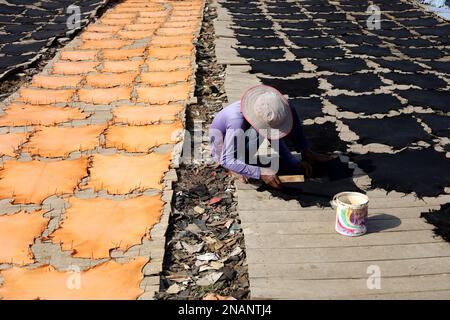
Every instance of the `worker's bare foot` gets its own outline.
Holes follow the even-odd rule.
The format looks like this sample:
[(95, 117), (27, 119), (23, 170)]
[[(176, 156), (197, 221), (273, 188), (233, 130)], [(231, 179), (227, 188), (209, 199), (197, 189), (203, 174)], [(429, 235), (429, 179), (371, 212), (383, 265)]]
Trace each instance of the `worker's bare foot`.
[(325, 162), (333, 159), (336, 158), (336, 155), (332, 155), (324, 154), (313, 152), (311, 150), (307, 150), (302, 152), (302, 158), (307, 162), (311, 164), (315, 163), (316, 162)]
[(231, 171), (230, 172), (231, 176), (241, 182), (246, 184), (247, 182), (248, 184), (248, 178), (246, 177)]

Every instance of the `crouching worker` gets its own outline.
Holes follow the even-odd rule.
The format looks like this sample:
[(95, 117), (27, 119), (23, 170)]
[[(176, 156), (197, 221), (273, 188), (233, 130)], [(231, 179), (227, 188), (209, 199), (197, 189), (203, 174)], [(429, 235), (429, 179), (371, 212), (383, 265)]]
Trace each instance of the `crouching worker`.
[[(330, 159), (328, 156), (315, 153), (309, 150), (306, 138), (303, 133), (301, 121), (289, 105), (287, 98), (274, 88), (268, 86), (260, 85), (251, 88), (245, 92), (240, 101), (235, 102), (221, 110), (214, 119), (209, 130), (209, 137), (211, 144), (211, 148), (213, 159), (245, 181), (249, 178), (262, 180), (266, 184), (274, 188), (281, 188), (281, 183), (278, 176), (290, 174), (303, 174), (307, 177), (312, 174), (312, 165), (317, 161), (326, 161)], [(258, 154), (258, 150), (265, 139), (269, 140), (271, 148), (278, 152), (278, 157), (266, 157)], [(288, 146), (289, 142), (294, 150), (301, 153), (302, 161), (293, 156)]]

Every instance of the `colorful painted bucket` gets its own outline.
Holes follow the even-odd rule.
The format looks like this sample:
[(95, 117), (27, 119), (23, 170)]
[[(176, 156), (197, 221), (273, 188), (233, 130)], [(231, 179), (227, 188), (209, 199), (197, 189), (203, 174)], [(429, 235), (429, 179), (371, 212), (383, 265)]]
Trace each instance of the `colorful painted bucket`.
[(339, 233), (346, 236), (359, 236), (365, 234), (367, 231), (367, 222), (369, 198), (365, 194), (354, 192), (343, 192), (335, 195), (331, 203), (331, 204), (336, 210), (336, 221), (335, 230)]

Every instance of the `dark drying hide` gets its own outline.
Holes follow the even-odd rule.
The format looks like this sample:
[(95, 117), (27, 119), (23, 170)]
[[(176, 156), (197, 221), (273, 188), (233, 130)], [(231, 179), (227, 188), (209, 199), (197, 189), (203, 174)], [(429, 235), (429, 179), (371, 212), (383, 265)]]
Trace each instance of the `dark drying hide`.
[(266, 48), (283, 46), (285, 42), (281, 39), (274, 37), (264, 37), (260, 38), (251, 36), (242, 36), (236, 35), (236, 39), (239, 41), (240, 45), (249, 47)]
[(442, 88), (447, 86), (446, 82), (435, 75), (431, 74), (427, 74), (407, 73), (409, 74), (392, 72), (391, 73), (383, 74), (382, 76), (395, 82), (395, 84), (404, 85), (414, 85), (425, 89)]
[(416, 9), (414, 6), (408, 3), (403, 3), (399, 1), (391, 1), (387, 2), (384, 2), (380, 4), (380, 7), (381, 11), (404, 11), (409, 10)]
[(288, 22), (280, 21), (279, 23), (282, 28), (291, 29), (296, 29), (294, 30), (303, 29), (308, 29), (319, 28), (319, 26), (312, 21), (308, 20), (301, 20), (299, 21), (292, 22)]
[(385, 117), (381, 119), (347, 119), (343, 120), (346, 125), (359, 136), (359, 142), (363, 144), (378, 143), (391, 146), (395, 149), (403, 148), (412, 143), (421, 140), (430, 140), (431, 137), (427, 134), (421, 125), (410, 115), (403, 114), (398, 116), (390, 117)]
[(251, 63), (252, 71), (251, 69), (250, 73), (261, 73), (272, 76), (277, 77), (284, 77), (299, 73), (299, 72), (303, 71), (303, 65), (298, 61), (255, 61)]
[(435, 45), (428, 40), (419, 38), (412, 38), (400, 39), (394, 38), (396, 39), (391, 39), (386, 41), (389, 42), (399, 46), (406, 47), (430, 47)]
[(313, 119), (317, 117), (323, 117), (322, 107), (322, 103), (320, 98), (297, 98), (289, 100), (290, 106), (294, 109), (298, 116), (302, 120), (309, 119)]
[(229, 9), (231, 13), (252, 14), (259, 14), (261, 13), (261, 9), (256, 7), (242, 8), (244, 7), (235, 7), (231, 6), (227, 7), (226, 2), (222, 2), (221, 5), (228, 8)]
[(299, 37), (289, 37), (289, 40), (293, 42), (296, 45), (300, 47), (320, 48), (328, 46), (333, 46), (337, 45), (337, 41), (332, 38), (328, 37), (317, 37), (313, 38)]
[(305, 15), (301, 13), (295, 13), (285, 14), (273, 13), (273, 11), (271, 10), (275, 9), (270, 7), (268, 8), (269, 14), (273, 19), (280, 20), (308, 20), (309, 18)]
[(301, 58), (309, 58), (314, 57), (320, 59), (333, 59), (338, 57), (342, 57), (346, 54), (345, 53), (341, 48), (328, 47), (326, 48), (316, 49), (308, 48), (290, 49), (290, 50), (296, 57)]
[(308, 1), (304, 1), (305, 3), (305, 7), (308, 12), (312, 12), (321, 13), (327, 14), (331, 12), (337, 12), (339, 11), (337, 7), (335, 5), (327, 3), (324, 3), (324, 1), (316, 0), (310, 0)]
[(276, 36), (276, 34), (273, 30), (269, 29), (251, 29), (237, 28), (233, 28), (234, 33), (238, 35), (244, 35), (259, 37), (272, 36)]
[(400, 19), (408, 18), (412, 18), (417, 19), (415, 18), (425, 19), (428, 15), (425, 14), (425, 11), (417, 10), (412, 10), (410, 11), (402, 11), (392, 12), (389, 14), (393, 16), (396, 18), (402, 18)]
[(439, 110), (447, 112), (450, 112), (450, 92), (446, 90), (442, 91), (432, 90), (408, 89), (410, 90), (396, 90), (395, 92), (404, 98), (407, 99), (410, 105), (418, 106), (426, 108), (431, 108), (435, 110)]
[(439, 210), (430, 210), (432, 211), (422, 213), (421, 215), (428, 223), (432, 224), (436, 227), (434, 231), (437, 235), (442, 236), (446, 241), (450, 242), (450, 202), (441, 206)]
[(259, 77), (263, 84), (271, 86), (279, 90), (281, 93), (286, 94), (292, 97), (310, 96), (312, 94), (316, 94), (318, 95), (323, 91), (319, 89), (319, 82), (317, 78), (311, 78), (289, 79), (275, 79), (269, 78)]
[(232, 18), (236, 20), (242, 19), (240, 20), (261, 20), (266, 19), (266, 17), (263, 13), (259, 14), (253, 13), (255, 14), (237, 13), (232, 13), (230, 14), (234, 17)]
[(398, 48), (401, 52), (409, 56), (409, 57), (416, 58), (436, 59), (440, 58), (443, 54), (440, 49), (434, 48)]
[(377, 30), (379, 29), (370, 30), (368, 31), (380, 36), (386, 37), (405, 38), (411, 37), (413, 36), (411, 32), (410, 32), (406, 29), (400, 29), (390, 30), (381, 28), (381, 29)]
[(431, 128), (433, 134), (437, 135), (438, 136), (450, 138), (450, 116), (441, 115), (435, 114), (417, 114), (417, 117), (423, 120), (423, 122)]
[(236, 49), (239, 55), (247, 59), (264, 60), (280, 59), (284, 58), (284, 51), (281, 49), (265, 49), (263, 50), (259, 49), (237, 48)]
[(425, 63), (430, 66), (434, 69), (440, 72), (446, 73), (450, 73), (450, 62), (448, 61), (430, 61)]
[(391, 95), (387, 94), (370, 94), (372, 95), (352, 96), (340, 95), (333, 97), (328, 97), (328, 99), (342, 111), (349, 111), (357, 113), (373, 114), (380, 113), (385, 113), (391, 110), (395, 110), (401, 108), (401, 102), (395, 97)]
[(315, 19), (322, 19), (336, 21), (346, 21), (347, 19), (347, 17), (345, 13), (314, 13), (311, 15), (313, 15)]
[(330, 20), (326, 20), (328, 21), (321, 21), (320, 24), (322, 27), (336, 29), (344, 29), (349, 31), (350, 32), (359, 29), (359, 25), (355, 23), (348, 21), (343, 21), (337, 20), (339, 21)]
[(305, 30), (301, 29), (295, 30), (285, 29), (287, 30), (283, 30), (283, 33), (290, 36), (298, 36), (313, 37), (317, 37), (324, 36), (324, 35), (320, 30), (314, 29), (307, 29)]
[(328, 34), (326, 35), (333, 36), (339, 36), (351, 34), (360, 32), (360, 30), (359, 29), (355, 29), (337, 28), (329, 27), (329, 29), (324, 29), (322, 30)]
[(259, 20), (255, 20), (233, 19), (234, 24), (240, 27), (251, 28), (272, 28), (273, 26), (273, 22), (269, 20), (265, 19)]
[(379, 57), (384, 57), (391, 56), (391, 52), (389, 48), (385, 48), (371, 45), (361, 45), (359, 46), (348, 48), (353, 52), (351, 53), (365, 55)]
[(392, 70), (398, 70), (408, 72), (415, 72), (423, 70), (423, 68), (417, 64), (413, 62), (405, 60), (392, 60), (376, 59), (373, 61), (381, 66), (381, 67), (386, 68)]
[(450, 24), (446, 24), (444, 25), (436, 26), (432, 27), (418, 28), (415, 29), (415, 31), (423, 35), (442, 36), (448, 36), (450, 33)]
[(358, 164), (358, 166), (366, 172), (372, 180), (372, 188), (382, 188), (388, 191), (395, 191), (407, 193), (414, 192), (420, 197), (434, 197), (444, 192), (444, 188), (450, 185), (450, 159), (446, 158), (444, 153), (438, 152), (431, 148), (419, 150), (408, 149), (395, 154), (379, 153), (371, 153), (360, 155), (352, 155), (352, 160)]
[(445, 35), (447, 36), (443, 36), (435, 38), (434, 39), (434, 40), (437, 45), (445, 46), (443, 45), (449, 45), (450, 43), (450, 35)]
[(278, 6), (276, 7), (269, 7), (268, 9), (269, 13), (284, 14), (297, 13), (295, 12), (299, 10), (293, 10), (293, 8), (291, 7)]
[(310, 5), (306, 5), (304, 6), (308, 12), (316, 12), (327, 13), (339, 11), (338, 10), (334, 5), (324, 4), (324, 1), (315, 1), (315, 3), (311, 3), (310, 1)]
[(351, 91), (360, 92), (364, 92), (371, 91), (383, 85), (382, 81), (377, 75), (369, 73), (358, 73), (360, 74), (344, 75), (331, 75), (326, 78), (328, 82), (332, 84), (334, 88), (339, 89), (345, 89)]
[(338, 36), (348, 44), (350, 44), (359, 45), (364, 43), (367, 44), (372, 44), (377, 45), (382, 43), (382, 42), (378, 37), (374, 36), (370, 36), (358, 34), (347, 34), (343, 35)]
[(363, 59), (355, 58), (342, 58), (344, 59), (322, 60), (316, 59), (311, 62), (318, 67), (318, 71), (328, 71), (342, 73), (352, 73), (363, 70), (369, 68)]
[(336, 151), (346, 152), (347, 148), (347, 143), (340, 139), (336, 130), (336, 125), (332, 122), (326, 122), (322, 124), (303, 125), (303, 130), (306, 138), (309, 144), (311, 150), (318, 152), (329, 153)]

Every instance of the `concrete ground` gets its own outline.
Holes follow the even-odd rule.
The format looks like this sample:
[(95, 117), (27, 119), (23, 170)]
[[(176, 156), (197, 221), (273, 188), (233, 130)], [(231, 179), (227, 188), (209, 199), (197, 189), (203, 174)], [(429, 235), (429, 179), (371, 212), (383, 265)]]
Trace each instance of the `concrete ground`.
[(159, 274), (161, 270), (172, 193), (171, 184), (177, 178), (174, 169), (180, 156), (184, 109), (193, 97), (195, 67), (195, 48), (193, 44), (198, 34), (203, 12), (203, 1), (182, 1), (125, 0), (114, 6), (60, 51), (44, 70), (2, 103), (0, 146), (2, 166), (0, 177), (0, 297), (6, 299), (151, 299), (159, 289)]

